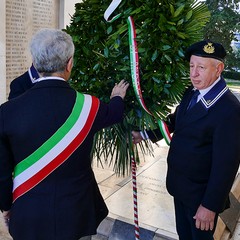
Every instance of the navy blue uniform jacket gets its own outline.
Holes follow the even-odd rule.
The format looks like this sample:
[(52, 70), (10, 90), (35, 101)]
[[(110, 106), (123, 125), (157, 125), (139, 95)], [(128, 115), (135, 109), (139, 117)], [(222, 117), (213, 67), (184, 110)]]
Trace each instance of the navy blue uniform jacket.
[(10, 85), (10, 91), (8, 99), (10, 99), (9, 100), (14, 98), (17, 97), (22, 94), (33, 86), (36, 79), (40, 77), (39, 76), (36, 70), (33, 65), (27, 71), (18, 77), (13, 80)]
[[(169, 193), (175, 198), (180, 200), (187, 206), (196, 211), (200, 204), (213, 211), (219, 213), (223, 211), (228, 206), (228, 196), (235, 178), (239, 166), (240, 158), (240, 104), (238, 100), (230, 90), (226, 86), (225, 80), (221, 79), (191, 110), (186, 110), (191, 97), (192, 87), (186, 91), (180, 104), (174, 113), (169, 116), (167, 123), (169, 129), (173, 134), (171, 143), (167, 160), (168, 164), (167, 178), (166, 182)], [(162, 137), (160, 130), (146, 132), (154, 143)]]
[(30, 89), (19, 97), (11, 100), (3, 104), (0, 108), (0, 210), (9, 210), (11, 207), (10, 230), (11, 234), (15, 240), (31, 240), (35, 239), (44, 240), (76, 240), (83, 236), (96, 234), (96, 229), (101, 221), (107, 216), (108, 212), (107, 208), (101, 195), (92, 170), (90, 155), (94, 134), (101, 129), (121, 121), (123, 117), (124, 106), (122, 98), (118, 96), (112, 98), (108, 104), (101, 102), (99, 109), (90, 131), (87, 137), (80, 147), (58, 168), (34, 188), (19, 198), (12, 204), (12, 172), (14, 166), (33, 152), (47, 140), (65, 121), (70, 114), (75, 101), (76, 91), (71, 88), (67, 82), (59, 80), (45, 80), (37, 83)]

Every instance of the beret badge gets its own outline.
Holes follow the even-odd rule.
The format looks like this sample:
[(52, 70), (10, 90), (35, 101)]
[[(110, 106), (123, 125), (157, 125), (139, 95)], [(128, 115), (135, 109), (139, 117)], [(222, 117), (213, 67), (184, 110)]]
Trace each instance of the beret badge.
[(208, 44), (204, 46), (203, 51), (209, 54), (211, 54), (215, 52), (215, 47), (214, 49), (213, 43), (211, 43), (209, 42)]

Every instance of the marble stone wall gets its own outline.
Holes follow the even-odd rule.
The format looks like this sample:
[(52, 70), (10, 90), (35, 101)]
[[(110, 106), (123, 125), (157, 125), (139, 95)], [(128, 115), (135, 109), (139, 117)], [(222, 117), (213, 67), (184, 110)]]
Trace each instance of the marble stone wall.
[(31, 63), (31, 59), (29, 51), (29, 43), (32, 36), (39, 28), (57, 28), (61, 29), (66, 28), (66, 26), (70, 24), (70, 20), (75, 10), (75, 4), (82, 1), (80, 0), (0, 0), (0, 30), (0, 69), (1, 73), (0, 82), (0, 104), (6, 101), (9, 93), (9, 86), (11, 81), (16, 77), (26, 71)]
[(0, 81), (0, 103), (5, 101), (6, 95), (6, 64), (5, 66), (6, 60), (6, 49), (5, 47), (6, 43), (5, 24), (5, 4), (6, 6), (5, 0), (0, 0), (1, 7), (0, 8), (0, 30), (1, 28), (0, 35), (0, 74), (1, 72)]
[(9, 85), (12, 80), (20, 74), (27, 70), (31, 63), (31, 59), (29, 51), (29, 43), (33, 34), (39, 29), (44, 27), (55, 28), (59, 28), (59, 0), (5, 0), (5, 12), (1, 15), (5, 14), (6, 52), (6, 90), (5, 97), (7, 97), (9, 90)]

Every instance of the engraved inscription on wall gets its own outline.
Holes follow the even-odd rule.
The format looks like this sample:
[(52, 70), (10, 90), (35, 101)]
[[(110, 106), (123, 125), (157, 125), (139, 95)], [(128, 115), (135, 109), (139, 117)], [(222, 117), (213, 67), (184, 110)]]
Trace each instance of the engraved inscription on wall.
[(27, 57), (24, 51), (27, 44), (27, 29), (24, 27), (26, 19), (25, 18), (25, 14), (23, 14), (27, 12), (27, 3), (21, 0), (19, 1), (7, 1), (6, 4), (6, 60), (7, 80), (7, 84), (13, 77), (18, 75), (19, 71), (24, 68), (25, 64), (23, 64), (27, 61)]
[(59, 1), (57, 0), (6, 0), (6, 66), (7, 88), (9, 92), (9, 85), (12, 80), (27, 70), (31, 63), (31, 59), (29, 51), (29, 43), (33, 34), (41, 28), (58, 28), (58, 23)]

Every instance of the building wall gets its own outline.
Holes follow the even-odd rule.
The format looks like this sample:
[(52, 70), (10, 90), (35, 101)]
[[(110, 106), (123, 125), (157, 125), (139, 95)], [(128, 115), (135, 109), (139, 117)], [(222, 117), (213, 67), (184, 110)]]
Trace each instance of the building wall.
[(5, 24), (6, 20), (5, 13), (5, 7), (6, 5), (5, 0), (0, 0), (1, 7), (0, 10), (0, 30), (1, 28), (0, 37), (0, 74), (1, 72), (0, 79), (0, 103), (4, 102), (6, 98), (6, 47), (5, 49), (6, 43)]
[(58, 19), (59, 1), (57, 0), (23, 0), (19, 1), (13, 0), (6, 0), (6, 81), (7, 95), (9, 91), (9, 85), (11, 81), (21, 73), (25, 71), (31, 64), (31, 59), (29, 51), (29, 44), (32, 36), (35, 32), (41, 28), (49, 27), (50, 28), (59, 28), (59, 23)]
[(0, 85), (0, 104), (6, 101), (9, 93), (9, 85), (12, 80), (27, 70), (31, 63), (31, 58), (29, 50), (29, 45), (32, 35), (41, 28), (55, 28), (64, 29), (70, 22), (70, 17), (74, 12), (75, 3), (80, 2), (75, 0), (0, 0), (1, 7), (0, 10), (0, 68), (1, 72)]

